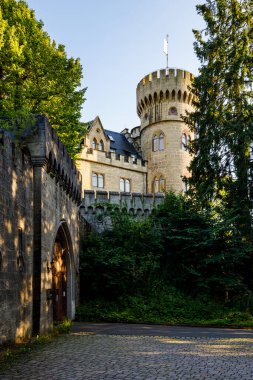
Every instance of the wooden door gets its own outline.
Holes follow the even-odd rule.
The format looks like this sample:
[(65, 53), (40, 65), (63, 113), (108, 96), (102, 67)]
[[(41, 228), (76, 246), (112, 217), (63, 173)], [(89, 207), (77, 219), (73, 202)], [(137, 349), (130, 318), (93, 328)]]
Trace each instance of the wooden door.
[(67, 317), (67, 277), (66, 254), (66, 250), (64, 250), (60, 241), (56, 241), (54, 245), (53, 264), (52, 272), (53, 278), (53, 317), (55, 321), (61, 321)]

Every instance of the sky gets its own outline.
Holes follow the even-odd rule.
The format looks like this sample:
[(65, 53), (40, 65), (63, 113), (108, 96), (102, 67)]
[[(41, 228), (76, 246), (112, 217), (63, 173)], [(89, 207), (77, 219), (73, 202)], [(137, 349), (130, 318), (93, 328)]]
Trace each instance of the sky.
[(198, 71), (199, 63), (193, 49), (194, 36), (191, 29), (201, 30), (205, 27), (202, 18), (197, 14), (196, 4), (203, 3), (203, 0), (62, 0), (27, 0), (29, 7), (34, 9), (37, 19), (44, 21), (44, 30), (58, 43), (65, 45), (66, 51), (69, 57), (80, 58), (83, 69), (82, 88), (87, 87), (86, 98), (82, 111), (82, 121), (90, 121), (99, 116), (105, 129), (119, 132), (125, 128), (132, 128), (140, 124), (136, 111), (136, 88), (139, 81), (149, 73), (166, 67), (166, 57), (163, 51), (163, 41), (167, 34), (169, 35), (169, 67), (181, 68), (189, 71), (196, 75)]

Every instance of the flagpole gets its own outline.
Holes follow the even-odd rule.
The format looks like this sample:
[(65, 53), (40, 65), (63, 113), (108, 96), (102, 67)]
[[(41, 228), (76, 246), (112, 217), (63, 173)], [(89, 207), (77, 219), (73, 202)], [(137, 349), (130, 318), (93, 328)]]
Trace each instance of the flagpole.
[(168, 37), (169, 39), (168, 33), (166, 37), (167, 43), (167, 50), (166, 59), (167, 67), (166, 65), (166, 70), (168, 70)]

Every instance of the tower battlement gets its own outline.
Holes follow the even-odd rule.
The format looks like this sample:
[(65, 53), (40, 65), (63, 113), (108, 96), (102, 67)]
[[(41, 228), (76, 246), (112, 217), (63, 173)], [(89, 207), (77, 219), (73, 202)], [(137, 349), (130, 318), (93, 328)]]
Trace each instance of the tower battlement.
[(194, 77), (190, 72), (181, 69), (172, 68), (168, 69), (158, 70), (149, 74), (142, 78), (137, 87), (137, 112), (142, 121), (142, 125), (145, 121), (146, 111), (151, 109), (156, 105), (164, 103), (177, 103), (175, 102), (183, 103), (187, 105), (191, 105), (193, 99), (189, 89), (189, 87)]
[(193, 79), (193, 74), (185, 70), (181, 69), (173, 68), (168, 68), (170, 69), (165, 69), (157, 70), (149, 74), (142, 78), (138, 85), (139, 86), (148, 84), (150, 82), (157, 80), (163, 80), (163, 79), (167, 80), (173, 78), (182, 79), (190, 81), (194, 80)]

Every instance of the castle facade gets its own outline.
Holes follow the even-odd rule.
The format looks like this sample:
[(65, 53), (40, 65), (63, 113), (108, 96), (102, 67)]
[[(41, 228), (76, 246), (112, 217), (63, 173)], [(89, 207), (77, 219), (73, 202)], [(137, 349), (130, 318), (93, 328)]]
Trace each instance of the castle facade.
[(179, 193), (187, 189), (183, 178), (189, 176), (188, 168), (191, 158), (187, 149), (187, 145), (194, 138), (193, 134), (183, 120), (181, 116), (193, 110), (192, 96), (189, 90), (193, 75), (186, 71), (178, 69), (166, 69), (156, 71), (144, 77), (137, 86), (137, 112), (140, 119), (140, 125), (130, 130), (125, 129), (120, 133), (104, 129), (103, 125), (98, 117), (91, 123), (84, 137), (82, 149), (78, 162), (78, 166), (83, 178), (83, 190), (106, 191), (125, 193), (159, 193), (171, 189)]

